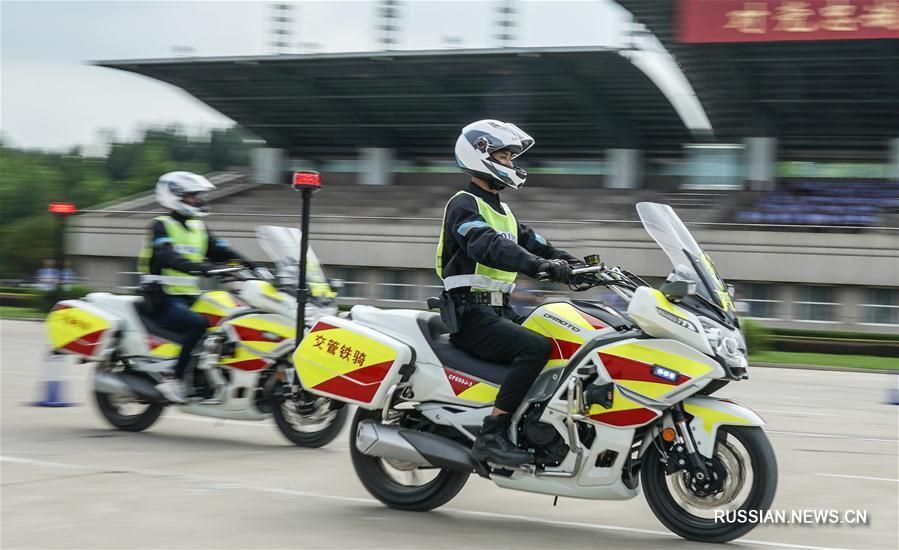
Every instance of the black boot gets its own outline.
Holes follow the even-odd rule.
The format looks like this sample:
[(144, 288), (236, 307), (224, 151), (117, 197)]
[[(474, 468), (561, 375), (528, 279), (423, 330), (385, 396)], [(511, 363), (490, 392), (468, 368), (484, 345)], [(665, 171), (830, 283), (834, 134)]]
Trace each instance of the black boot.
[(509, 413), (496, 416), (489, 416), (484, 419), (480, 433), (473, 446), (473, 455), (477, 460), (490, 462), (505, 466), (510, 466), (514, 467), (533, 462), (532, 454), (515, 446), (509, 439), (508, 434), (511, 418)]

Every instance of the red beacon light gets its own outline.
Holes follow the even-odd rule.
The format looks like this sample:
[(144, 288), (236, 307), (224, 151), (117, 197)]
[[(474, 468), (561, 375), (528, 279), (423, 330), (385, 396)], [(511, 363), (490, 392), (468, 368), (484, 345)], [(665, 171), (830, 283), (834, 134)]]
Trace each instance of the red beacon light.
[(319, 173), (315, 171), (298, 171), (293, 173), (292, 185), (295, 190), (307, 190), (316, 191), (321, 189), (321, 178)]
[(63, 216), (76, 213), (77, 209), (75, 205), (71, 203), (50, 203), (48, 209), (49, 212), (55, 214)]

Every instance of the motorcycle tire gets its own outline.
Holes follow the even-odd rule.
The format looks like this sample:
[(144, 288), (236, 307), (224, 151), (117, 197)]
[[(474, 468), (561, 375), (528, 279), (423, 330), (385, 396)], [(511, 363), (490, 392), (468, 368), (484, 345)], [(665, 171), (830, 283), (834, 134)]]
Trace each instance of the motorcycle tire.
[(353, 465), (359, 479), (369, 493), (383, 503), (392, 508), (409, 511), (427, 511), (440, 507), (454, 498), (466, 484), (470, 474), (440, 469), (436, 477), (424, 485), (413, 487), (403, 485), (392, 479), (384, 469), (381, 458), (365, 455), (357, 449), (355, 442), (358, 425), (362, 420), (371, 419), (376, 420), (380, 419), (381, 411), (358, 409), (353, 419), (350, 432), (350, 452)]
[(120, 430), (134, 432), (140, 432), (152, 426), (158, 419), (166, 406), (156, 403), (150, 403), (142, 412), (131, 415), (123, 415), (113, 400), (113, 394), (97, 392), (94, 392), (96, 403), (101, 414), (111, 425)]
[[(326, 445), (335, 439), (343, 428), (347, 419), (348, 406), (343, 406), (333, 411), (335, 414), (331, 421), (318, 431), (304, 431), (297, 429), (289, 418), (285, 407), (292, 407), (292, 401), (281, 397), (274, 397), (271, 402), (272, 415), (279, 430), (284, 437), (297, 446), (309, 448), (318, 448)], [(292, 414), (299, 414), (299, 411)]]
[[(755, 522), (725, 522), (696, 516), (678, 504), (666, 482), (665, 466), (661, 461), (661, 452), (656, 444), (652, 444), (643, 457), (641, 479), (647, 502), (658, 520), (674, 533), (688, 540), (711, 543), (724, 543), (742, 536), (757, 526)], [(775, 496), (778, 476), (776, 458), (772, 447), (762, 428), (724, 425), (719, 428), (718, 437), (719, 443), (724, 435), (735, 438), (748, 453), (752, 469), (752, 485), (742, 504), (737, 511), (768, 510)]]

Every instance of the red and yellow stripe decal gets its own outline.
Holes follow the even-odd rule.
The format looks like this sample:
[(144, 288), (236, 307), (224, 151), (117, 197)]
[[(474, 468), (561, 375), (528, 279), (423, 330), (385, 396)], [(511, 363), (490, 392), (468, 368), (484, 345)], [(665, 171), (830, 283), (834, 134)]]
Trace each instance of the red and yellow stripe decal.
[(102, 350), (100, 346), (102, 339), (111, 328), (111, 324), (104, 318), (93, 314), (83, 309), (60, 303), (55, 306), (48, 315), (45, 322), (47, 332), (52, 348), (90, 357), (98, 355)]
[(455, 395), (459, 398), (483, 404), (489, 404), (494, 402), (498, 393), (498, 387), (492, 385), (486, 382), (480, 381), (454, 370), (444, 368), (444, 373)]
[(146, 342), (151, 355), (155, 357), (170, 358), (177, 357), (180, 353), (181, 345), (159, 337), (147, 333), (146, 338)]
[(245, 303), (226, 291), (211, 291), (203, 294), (194, 304), (191, 309), (195, 312), (205, 316), (209, 325), (211, 331), (217, 330), (223, 319), (237, 311), (246, 307)]
[(618, 427), (636, 427), (644, 425), (656, 419), (661, 413), (657, 411), (643, 406), (623, 396), (617, 387), (614, 387), (613, 406), (607, 409), (599, 405), (592, 405), (587, 413), (590, 419), (608, 425)]
[(223, 357), (220, 363), (243, 370), (253, 371), (265, 368), (273, 362), (273, 355), (288, 342), (293, 340), (295, 336), (295, 328), (274, 320), (276, 316), (268, 314), (253, 314), (243, 316), (227, 321), (224, 325), (237, 340), (234, 354), (229, 357)]
[[(575, 352), (582, 346), (588, 334), (593, 331), (608, 328), (602, 321), (579, 310), (569, 303), (547, 303), (534, 311), (522, 325), (523, 326), (549, 338), (553, 344), (550, 358), (544, 368), (552, 368), (566, 365)], [(543, 316), (546, 312), (575, 326), (580, 332), (565, 327)]]
[(273, 362), (251, 352), (239, 344), (235, 347), (234, 354), (228, 357), (222, 357), (219, 362), (224, 365), (246, 371), (255, 371), (264, 369)]
[(336, 327), (320, 321), (311, 330), (301, 343), (294, 356), (297, 371), (304, 386), (320, 392), (365, 403), (371, 403), (375, 395), (396, 361), (397, 353), (394, 349), (371, 338), (348, 329)]
[[(641, 395), (654, 399), (659, 399), (679, 386), (711, 371), (711, 367), (676, 354), (638, 343), (626, 343), (607, 347), (599, 350), (598, 355), (610, 376), (620, 385)], [(669, 380), (652, 374), (653, 366), (660, 366), (678, 373), (676, 380)]]

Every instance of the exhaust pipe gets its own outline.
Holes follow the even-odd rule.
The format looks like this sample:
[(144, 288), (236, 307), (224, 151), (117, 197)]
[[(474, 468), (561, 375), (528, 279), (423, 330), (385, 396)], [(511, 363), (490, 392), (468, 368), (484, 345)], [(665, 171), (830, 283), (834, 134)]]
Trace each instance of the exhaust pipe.
[(479, 472), (484, 468), (473, 459), (470, 449), (447, 438), (428, 433), (379, 424), (371, 420), (364, 420), (359, 423), (356, 438), (356, 447), (362, 453), (370, 456), (394, 459), (424, 467), (436, 467), (464, 473)]
[(95, 372), (94, 381), (95, 391), (103, 393), (126, 395), (130, 395), (151, 403), (163, 403), (167, 401), (161, 393), (157, 390), (152, 382), (143, 377), (131, 373), (117, 374), (105, 372)]

